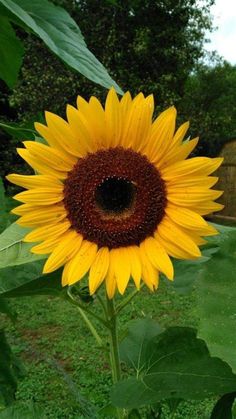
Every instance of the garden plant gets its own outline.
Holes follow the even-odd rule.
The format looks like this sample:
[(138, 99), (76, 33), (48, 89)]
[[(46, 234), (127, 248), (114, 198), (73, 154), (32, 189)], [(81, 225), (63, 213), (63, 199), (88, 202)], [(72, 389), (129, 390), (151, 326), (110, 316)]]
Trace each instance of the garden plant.
[[(78, 93), (76, 106), (67, 103), (63, 118), (50, 111), (45, 111), (45, 120), (35, 121), (34, 127), (22, 128), (5, 121), (0, 124), (1, 129), (22, 135), (22, 144), (17, 150), (18, 154), (27, 164), (26, 173), (12, 173), (10, 166), (6, 180), (26, 190), (15, 193), (10, 217), (8, 213), (8, 202), (1, 182), (0, 257), (0, 311), (16, 321), (10, 300), (36, 295), (54, 296), (71, 305), (94, 339), (94, 344), (109, 363), (112, 382), (108, 398), (101, 408), (88, 401), (78, 417), (99, 418), (174, 418), (179, 405), (187, 400), (201, 401), (210, 397), (214, 401), (210, 415), (211, 419), (233, 419), (233, 409), (236, 392), (236, 347), (235, 318), (236, 228), (214, 224), (203, 218), (223, 208), (216, 200), (224, 193), (217, 189), (218, 176), (214, 172), (220, 167), (223, 159), (218, 157), (191, 156), (200, 139), (188, 136), (189, 122), (176, 123), (177, 111), (173, 105), (155, 115), (154, 95), (123, 90), (88, 48), (77, 24), (64, 9), (44, 0), (0, 0), (1, 22), (0, 34), (3, 41), (1, 47), (0, 77), (11, 88), (15, 85), (22, 63), (23, 45), (16, 33), (29, 31), (41, 39), (64, 63), (104, 89), (102, 99), (92, 94), (86, 99)], [(121, 328), (119, 318), (126, 309), (137, 300), (141, 304), (145, 288), (149, 290), (149, 299), (159, 292), (159, 285), (163, 282), (174, 291), (195, 286), (198, 293), (198, 311), (200, 320), (197, 327), (175, 325), (169, 328), (147, 316), (133, 319)], [(24, 380), (23, 368), (6, 338), (5, 331), (0, 332), (0, 418), (13, 417), (44, 417), (44, 412), (38, 409), (36, 402), (26, 406), (23, 414), (15, 398), (18, 378)]]

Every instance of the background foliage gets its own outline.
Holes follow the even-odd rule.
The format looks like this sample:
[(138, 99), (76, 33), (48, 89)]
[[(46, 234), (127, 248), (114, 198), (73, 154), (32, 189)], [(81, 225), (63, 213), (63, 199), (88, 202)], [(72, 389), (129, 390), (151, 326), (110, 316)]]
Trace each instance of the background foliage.
[[(146, 94), (154, 93), (158, 111), (174, 103), (179, 110), (179, 122), (190, 118), (191, 124), (190, 134), (195, 136), (200, 134), (201, 140), (197, 153), (215, 156), (224, 141), (236, 135), (235, 119), (236, 68), (212, 56), (208, 61), (211, 66), (199, 64), (204, 56), (204, 47), (205, 31), (211, 27), (210, 7), (214, 0), (204, 0), (200, 9), (197, 0), (176, 1), (172, 0), (159, 1), (123, 0), (110, 1), (106, 0), (85, 0), (78, 2), (71, 0), (54, 0), (55, 4), (64, 7), (79, 25), (89, 48), (107, 69), (109, 73), (124, 90), (129, 89), (134, 95), (141, 90)], [(66, 103), (74, 103), (78, 93), (87, 98), (93, 94), (104, 98), (105, 90), (69, 68), (38, 39), (31, 33), (17, 27), (17, 34), (24, 46), (24, 58), (17, 84), (10, 90), (2, 81), (0, 85), (0, 120), (16, 122), (31, 129), (34, 121), (43, 119), (43, 110), (49, 110), (64, 116)], [(17, 171), (21, 173), (23, 163), (15, 153), (15, 148), (20, 139), (12, 139), (2, 131), (0, 145), (1, 164), (0, 176), (4, 177), (8, 170), (9, 165)], [(20, 136), (25, 139), (26, 132)]]

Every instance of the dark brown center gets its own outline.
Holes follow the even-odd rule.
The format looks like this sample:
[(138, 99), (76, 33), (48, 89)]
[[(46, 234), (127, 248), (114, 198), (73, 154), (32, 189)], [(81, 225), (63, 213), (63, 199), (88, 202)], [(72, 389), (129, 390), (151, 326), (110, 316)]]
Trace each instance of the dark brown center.
[(150, 163), (146, 157), (130, 149), (124, 149), (119, 147), (101, 150), (80, 159), (69, 174), (65, 182), (64, 193), (64, 204), (70, 221), (73, 228), (83, 235), (85, 239), (97, 243), (99, 247), (106, 246), (114, 248), (140, 244), (145, 238), (153, 234), (164, 215), (166, 203), (165, 185), (157, 169)]

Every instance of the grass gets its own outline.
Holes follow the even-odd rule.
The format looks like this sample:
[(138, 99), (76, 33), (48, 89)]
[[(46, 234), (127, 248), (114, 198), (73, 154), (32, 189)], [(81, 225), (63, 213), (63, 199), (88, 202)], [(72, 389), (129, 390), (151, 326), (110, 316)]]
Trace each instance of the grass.
[[(92, 417), (92, 413), (85, 414), (89, 409), (86, 398), (100, 408), (109, 403), (109, 390), (111, 382), (108, 360), (102, 350), (97, 348), (94, 341), (76, 308), (68, 303), (57, 298), (39, 296), (11, 300), (11, 304), (18, 313), (18, 321), (14, 327), (2, 314), (0, 318), (0, 326), (6, 326), (8, 339), (12, 346), (13, 350), (22, 360), (27, 372), (26, 377), (18, 384), (17, 400), (25, 402), (32, 400), (43, 409), (47, 418), (56, 419), (63, 419)], [(155, 295), (143, 289), (137, 297), (125, 308), (120, 317), (120, 329), (124, 330), (126, 322), (131, 319), (146, 316), (156, 319), (163, 326), (177, 325), (182, 326), (196, 326), (198, 321), (194, 309), (195, 296), (193, 291), (192, 295), (180, 296), (163, 282)], [(209, 417), (214, 402), (207, 400), (202, 402), (194, 402), (182, 403), (178, 409), (175, 418), (180, 419), (204, 419)], [(168, 412), (164, 417), (169, 418)], [(108, 413), (105, 417), (112, 417)]]

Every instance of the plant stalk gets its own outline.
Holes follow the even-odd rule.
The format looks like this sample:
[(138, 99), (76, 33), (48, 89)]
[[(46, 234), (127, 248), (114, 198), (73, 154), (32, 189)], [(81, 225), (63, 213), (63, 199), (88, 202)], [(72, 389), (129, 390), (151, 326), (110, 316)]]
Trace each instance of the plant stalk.
[[(118, 342), (117, 325), (117, 318), (115, 309), (114, 300), (107, 297), (107, 311), (108, 319), (107, 319), (110, 325), (109, 331), (110, 333), (110, 360), (112, 375), (113, 382), (114, 384), (118, 382), (120, 380), (121, 376), (120, 362)], [(121, 409), (117, 408), (117, 415), (118, 419), (122, 419), (123, 417), (123, 413)]]

